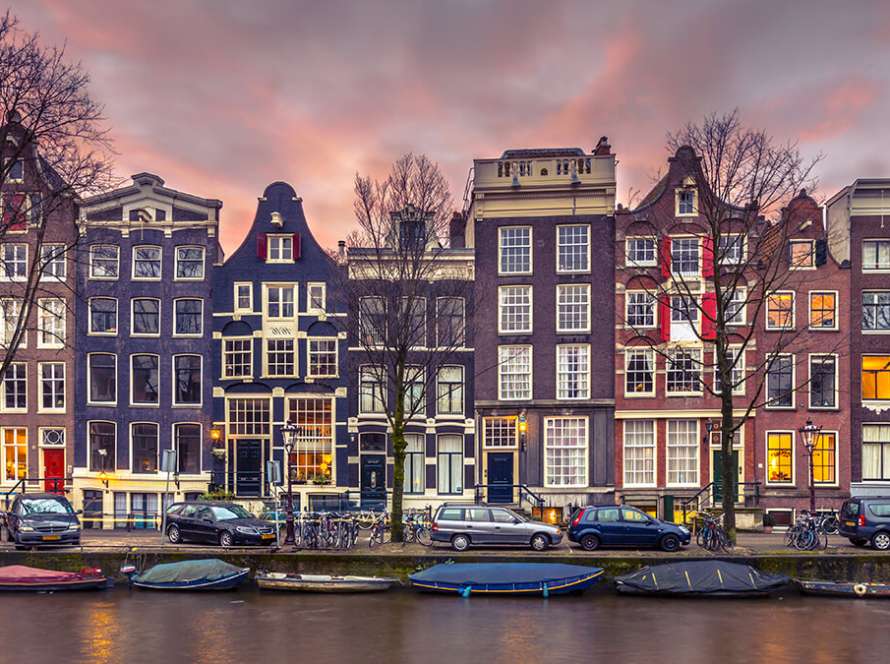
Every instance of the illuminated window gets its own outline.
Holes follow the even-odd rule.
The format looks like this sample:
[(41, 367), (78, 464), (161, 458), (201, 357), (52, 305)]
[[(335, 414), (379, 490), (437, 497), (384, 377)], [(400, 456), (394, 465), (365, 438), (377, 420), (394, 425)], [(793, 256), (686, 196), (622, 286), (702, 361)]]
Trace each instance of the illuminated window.
[(768, 482), (772, 484), (793, 484), (793, 434), (789, 432), (767, 432), (767, 448)]
[(862, 356), (862, 400), (890, 400), (890, 356)]
[(810, 292), (809, 296), (810, 302), (809, 328), (814, 329), (837, 329), (837, 319), (836, 315), (837, 297), (835, 293), (829, 292)]
[(770, 293), (767, 297), (767, 321), (766, 328), (769, 330), (789, 330), (794, 328), (794, 291)]
[(837, 448), (836, 433), (822, 432), (818, 437), (814, 447), (812, 460), (813, 466), (813, 480), (815, 484), (837, 484), (836, 469), (836, 458)]
[(332, 398), (291, 398), (288, 403), (288, 420), (299, 427), (299, 433), (296, 440), (289, 464), (296, 480), (321, 481), (328, 481), (332, 480), (333, 460), (334, 428)]
[(3, 440), (4, 470), (4, 480), (13, 482), (27, 478), (27, 430), (23, 428), (2, 428)]

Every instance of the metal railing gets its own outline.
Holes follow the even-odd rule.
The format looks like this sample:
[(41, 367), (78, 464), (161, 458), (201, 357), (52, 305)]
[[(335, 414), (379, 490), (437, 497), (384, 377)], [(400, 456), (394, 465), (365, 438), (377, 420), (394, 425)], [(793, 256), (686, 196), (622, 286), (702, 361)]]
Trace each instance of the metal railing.
[[(34, 492), (39, 493), (48, 492), (62, 494), (67, 493), (70, 489), (72, 481), (72, 477), (56, 478), (39, 478), (23, 478), (19, 480), (8, 490), (3, 493), (4, 509), (8, 509), (11, 498), (21, 493), (27, 493), (29, 488)], [(51, 483), (49, 488), (47, 488), (47, 483)]]
[[(699, 512), (714, 506), (722, 499), (723, 481), (712, 481), (692, 496), (681, 500), (684, 524), (686, 522), (688, 512)], [(736, 503), (746, 506), (755, 507), (759, 504), (761, 482), (733, 482), (731, 490), (736, 498)]]
[(516, 489), (518, 489), (518, 504), (521, 509), (524, 500), (534, 508), (544, 508), (546, 500), (534, 492), (525, 484), (519, 484), (476, 484), (474, 487), (474, 502), (477, 504), (483, 502), (483, 492), (487, 502), (489, 498), (492, 489), (503, 491), (509, 490), (511, 498), (508, 504), (513, 504), (513, 495)]

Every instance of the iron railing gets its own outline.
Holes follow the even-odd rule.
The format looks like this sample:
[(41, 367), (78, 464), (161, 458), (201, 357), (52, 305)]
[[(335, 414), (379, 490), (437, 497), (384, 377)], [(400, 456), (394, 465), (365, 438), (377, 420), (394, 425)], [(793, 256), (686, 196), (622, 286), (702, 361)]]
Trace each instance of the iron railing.
[(518, 504), (520, 509), (525, 501), (534, 508), (544, 508), (546, 500), (534, 492), (525, 484), (498, 484), (491, 483), (487, 484), (476, 484), (474, 487), (474, 502), (477, 504), (483, 502), (483, 493), (487, 502), (492, 489), (503, 491), (510, 490), (511, 498), (509, 504), (513, 504), (512, 497), (514, 493), (518, 488)]
[[(689, 511), (698, 512), (715, 506), (721, 499), (723, 488), (723, 481), (712, 481), (692, 496), (681, 500), (684, 524)], [(736, 497), (736, 503), (746, 506), (755, 507), (759, 504), (761, 482), (732, 482), (731, 490)]]

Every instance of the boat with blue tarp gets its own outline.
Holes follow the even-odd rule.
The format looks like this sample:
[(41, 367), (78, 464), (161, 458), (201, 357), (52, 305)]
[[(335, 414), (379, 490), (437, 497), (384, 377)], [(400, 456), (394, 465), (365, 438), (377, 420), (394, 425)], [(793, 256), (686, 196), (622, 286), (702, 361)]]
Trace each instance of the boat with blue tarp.
[(141, 573), (130, 572), (130, 583), (137, 588), (156, 590), (227, 590), (235, 588), (247, 579), (250, 569), (235, 566), (218, 559), (201, 559), (159, 564)]
[(412, 586), (421, 591), (457, 594), (466, 597), (476, 594), (494, 595), (545, 596), (581, 592), (596, 583), (603, 574), (602, 568), (556, 563), (517, 563), (452, 563), (438, 564), (409, 576)]

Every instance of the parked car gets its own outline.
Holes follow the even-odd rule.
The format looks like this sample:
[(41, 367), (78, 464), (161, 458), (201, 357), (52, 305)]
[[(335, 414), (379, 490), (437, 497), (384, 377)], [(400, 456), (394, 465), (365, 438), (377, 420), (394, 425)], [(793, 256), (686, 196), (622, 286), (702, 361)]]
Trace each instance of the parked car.
[(890, 550), (890, 497), (860, 497), (846, 500), (841, 509), (839, 531), (840, 535), (847, 537), (853, 545), (862, 547), (870, 544), (874, 548), (881, 551)]
[(503, 507), (472, 504), (463, 505), (453, 504), (446, 504), (439, 507), (434, 515), (431, 530), (431, 535), (434, 542), (450, 543), (455, 551), (463, 551), (472, 546), (505, 545), (530, 546), (533, 550), (542, 551), (561, 542), (563, 534), (558, 527), (531, 520), (523, 515)]
[(9, 540), (14, 542), (17, 548), (22, 548), (46, 545), (80, 545), (81, 525), (74, 510), (65, 496), (49, 493), (18, 494), (6, 515), (6, 522)]
[(629, 506), (588, 506), (577, 510), (572, 516), (568, 530), (568, 538), (571, 542), (578, 543), (585, 551), (593, 551), (603, 546), (656, 547), (666, 551), (673, 552), (690, 543), (691, 537), (689, 528), (654, 518), (640, 510)]
[(166, 534), (170, 542), (174, 544), (189, 542), (217, 544), (224, 547), (254, 544), (270, 544), (275, 542), (277, 538), (275, 526), (271, 522), (255, 517), (240, 505), (233, 503), (195, 501), (172, 504), (166, 514)]

